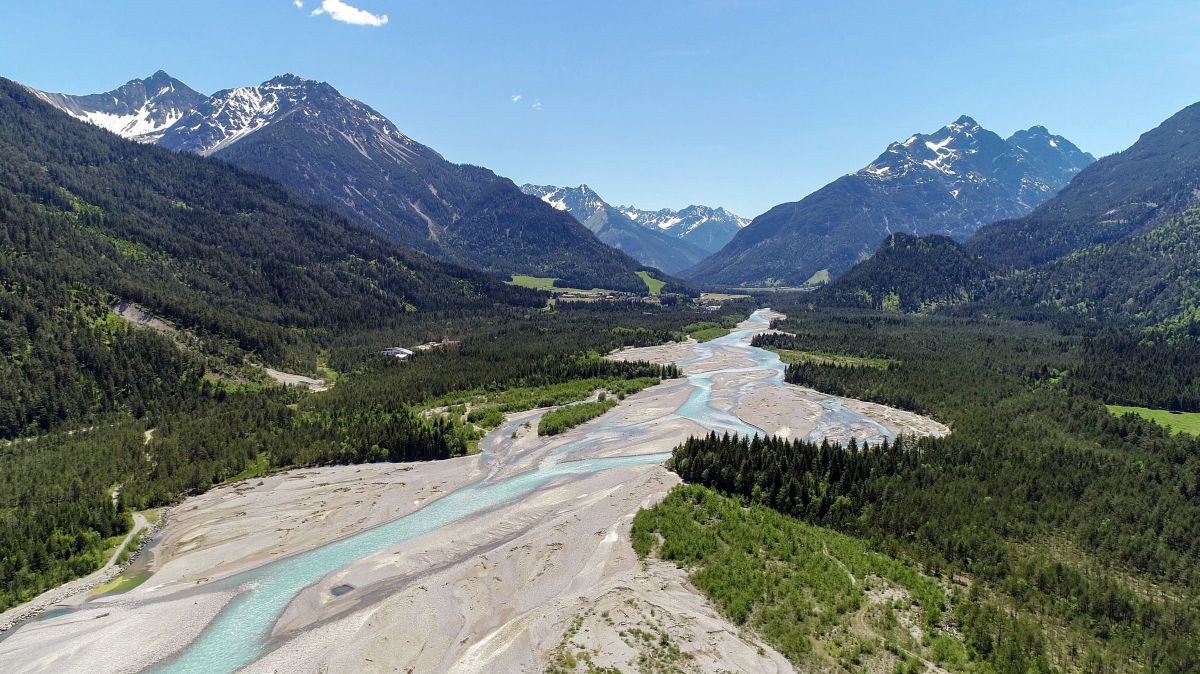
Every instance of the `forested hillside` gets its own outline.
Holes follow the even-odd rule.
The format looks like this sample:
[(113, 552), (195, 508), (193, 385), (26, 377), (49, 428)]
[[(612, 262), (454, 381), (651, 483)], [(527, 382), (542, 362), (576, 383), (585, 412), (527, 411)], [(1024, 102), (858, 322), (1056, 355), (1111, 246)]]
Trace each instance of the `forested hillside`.
[(1200, 185), (1200, 102), (1183, 109), (1155, 128), (1143, 134), (1135, 144), (1122, 152), (1103, 158), (1080, 172), (1060, 193), (1023, 218), (1000, 221), (982, 228), (968, 243), (968, 248), (1001, 267), (1023, 268), (1050, 261), (1092, 246), (1117, 241), (1183, 211), (1197, 201), (1195, 191)]
[(857, 265), (844, 275), (814, 293), (814, 302), (827, 306), (858, 307), (911, 312), (973, 300), (983, 289), (990, 272), (983, 262), (966, 251), (949, 237), (937, 235), (918, 237), (906, 234), (892, 234), (873, 256)]
[(1200, 103), (1184, 109), (1144, 135), (1126, 151), (1104, 158), (1080, 172), (1061, 192), (1024, 218), (1000, 221), (984, 227), (962, 247), (931, 240), (918, 247), (912, 239), (888, 242), (872, 257), (854, 268), (843, 281), (822, 290), (814, 299), (828, 305), (912, 310), (940, 308), (967, 300), (979, 300), (977, 305), (964, 311), (1052, 320), (1059, 324), (1098, 325), (1151, 330), (1176, 337), (1200, 335), (1200, 208), (1196, 207), (1200, 178)]
[[(448, 260), (497, 273), (517, 273), (560, 278), (564, 287), (600, 287), (636, 292), (645, 287), (633, 272), (643, 266), (619, 251), (605, 245), (572, 218), (522, 193), (511, 181), (480, 167), (451, 164), (432, 152), (434, 159), (389, 166), (379, 164), (389, 157), (367, 158), (349, 143), (334, 141), (306, 127), (314, 123), (305, 116), (296, 115), (274, 124), (217, 154), (226, 160), (281, 181), (319, 203), (325, 204), (395, 240), (421, 249)], [(345, 197), (344, 184), (356, 185), (355, 197)]]
[(57, 111), (15, 83), (0, 80), (0, 312), (0, 342), (5, 346), (0, 375), (9, 384), (0, 391), (0, 437), (12, 437), (118, 408), (140, 414), (151, 401), (182, 388), (194, 387), (203, 373), (197, 357), (179, 352), (165, 337), (130, 330), (109, 309), (120, 300), (132, 301), (198, 336), (200, 353), (227, 354), (231, 348), (272, 364), (311, 358), (313, 349), (345, 331), (398, 324), (415, 310), (481, 308), (498, 302), (540, 306), (544, 299), (480, 273), (446, 266), (360, 230), (338, 216), (307, 203), (274, 182), (219, 162), (126, 141)]
[[(164, 133), (159, 143), (172, 149), (218, 157), (277, 180), (316, 203), (322, 204), (392, 241), (421, 250), (447, 261), (497, 274), (523, 274), (562, 279), (564, 287), (599, 287), (638, 292), (642, 287), (634, 272), (644, 267), (638, 261), (606, 245), (569, 216), (523, 194), (513, 182), (481, 166), (448, 162), (436, 151), (404, 135), (394, 124), (364, 103), (342, 96), (332, 85), (287, 74), (256, 85), (222, 91), (198, 105)], [(233, 129), (253, 129), (254, 133), (239, 133)]]
[(564, 287), (600, 287), (636, 292), (642, 288), (634, 273), (644, 268), (633, 259), (601, 243), (569, 217), (523, 195), (513, 182), (483, 167), (449, 162), (434, 150), (403, 134), (392, 122), (362, 102), (342, 96), (332, 85), (285, 73), (257, 85), (226, 89), (209, 96), (200, 95), (160, 70), (149, 78), (137, 79), (106, 93), (81, 96), (35, 92), (38, 96), (79, 119), (100, 125), (127, 138), (156, 143), (173, 150), (218, 157), (281, 182), (307, 199), (327, 207), (388, 240), (421, 250), (448, 262), (501, 275), (522, 274), (563, 279)]
[[(779, 327), (796, 335), (763, 335), (758, 344), (889, 361), (885, 367), (845, 366), (808, 361), (788, 367), (787, 380), (833, 393), (871, 400), (928, 413), (952, 426), (948, 437), (847, 452), (807, 443), (718, 438), (692, 440), (677, 450), (672, 464), (684, 477), (767, 504), (804, 519), (871, 539), (884, 551), (922, 563), (927, 569), (970, 575), (973, 601), (988, 607), (989, 625), (972, 625), (970, 616), (961, 619), (963, 631), (985, 628), (990, 637), (973, 645), (984, 658), (1015, 628), (1040, 632), (1027, 656), (1095, 672), (1102, 662), (1113, 670), (1189, 671), (1200, 657), (1194, 635), (1200, 627), (1200, 530), (1200, 440), (1167, 432), (1136, 417), (1113, 418), (1102, 404), (1119, 398), (1137, 405), (1195, 396), (1191, 377), (1160, 377), (1157, 393), (1148, 381), (1126, 382), (1124, 369), (1153, 370), (1185, 354), (1165, 353), (1151, 343), (1136, 345), (1112, 335), (1065, 336), (1043, 325), (858, 313), (806, 313), (797, 306)], [(996, 669), (1025, 672), (1034, 660), (1025, 659)], [(1125, 358), (1127, 368), (1105, 366)]]
[(1031, 270), (1010, 274), (991, 297), (992, 303), (1036, 307), (1104, 324), (1140, 328), (1151, 328), (1168, 334), (1200, 337), (1200, 208), (1192, 208), (1144, 231), (1114, 242), (1093, 245)]

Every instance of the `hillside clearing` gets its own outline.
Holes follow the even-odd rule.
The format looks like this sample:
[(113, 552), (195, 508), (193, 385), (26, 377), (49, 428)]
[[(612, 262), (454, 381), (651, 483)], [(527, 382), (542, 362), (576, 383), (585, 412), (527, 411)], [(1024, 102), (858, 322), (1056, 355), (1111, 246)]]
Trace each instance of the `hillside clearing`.
[(1116, 416), (1121, 416), (1132, 413), (1151, 421), (1175, 433), (1184, 433), (1200, 436), (1200, 413), (1194, 412), (1178, 412), (1167, 410), (1130, 406), (1107, 405), (1109, 412)]
[(516, 286), (535, 289), (548, 290), (553, 288), (557, 277), (539, 277), (514, 274), (508, 284)]
[(638, 271), (637, 274), (646, 284), (650, 295), (659, 295), (666, 282), (655, 278), (645, 271)]

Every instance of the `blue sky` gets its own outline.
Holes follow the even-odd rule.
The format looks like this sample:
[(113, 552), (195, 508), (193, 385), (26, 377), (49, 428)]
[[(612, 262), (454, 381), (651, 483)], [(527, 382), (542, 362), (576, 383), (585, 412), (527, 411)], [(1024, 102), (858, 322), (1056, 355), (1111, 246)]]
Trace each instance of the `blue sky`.
[(779, 0), (502, 1), (310, 0), (249, 0), (64, 2), (8, 0), (0, 11), (0, 74), (52, 92), (101, 92), (161, 68), (203, 92), (259, 82), (286, 71), (325, 81), (387, 115), (406, 133), (455, 161), (484, 165), (517, 181), (574, 185), (585, 181), (609, 201), (656, 208), (706, 202), (752, 217), (777, 203), (796, 200), (838, 176), (869, 163), (892, 141), (935, 129), (965, 113), (1002, 135), (1040, 123), (1099, 156), (1121, 150), (1167, 116), (1200, 98), (1200, 5), (1193, 2), (970, 2), (932, 1), (823, 3)]

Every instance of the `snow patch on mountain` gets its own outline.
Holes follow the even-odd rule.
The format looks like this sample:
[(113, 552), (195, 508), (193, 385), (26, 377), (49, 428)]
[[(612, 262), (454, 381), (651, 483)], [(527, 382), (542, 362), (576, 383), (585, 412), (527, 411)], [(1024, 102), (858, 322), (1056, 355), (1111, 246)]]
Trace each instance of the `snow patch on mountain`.
[(387, 159), (409, 165), (419, 156), (441, 159), (439, 155), (400, 132), (390, 121), (361, 102), (344, 97), (327, 83), (310, 80), (291, 74), (286, 74), (254, 86), (239, 87), (220, 91), (188, 113), (161, 138), (161, 144), (172, 149), (184, 150), (203, 155), (212, 155), (230, 147), (249, 136), (292, 115), (302, 115), (306, 125), (329, 138), (345, 142), (366, 159)]
[(181, 118), (183, 114), (173, 111), (158, 121), (151, 119), (153, 109), (152, 104), (148, 103), (139, 108), (135, 114), (120, 115), (98, 111), (89, 111), (78, 117), (83, 120), (127, 138), (134, 138), (157, 133), (171, 126)]
[(155, 142), (193, 107), (206, 98), (161, 70), (147, 78), (133, 80), (110, 92), (79, 96), (31, 90), (42, 99), (78, 119), (88, 122), (129, 139), (141, 142)]
[(758, 286), (767, 281), (800, 285), (821, 269), (837, 276), (872, 253), (887, 236), (897, 232), (917, 235), (940, 234), (964, 240), (985, 224), (1023, 216), (1069, 182), (1094, 159), (1061, 136), (1053, 135), (1041, 125), (1018, 131), (1006, 139), (980, 126), (973, 118), (963, 116), (931, 133), (918, 133), (891, 144), (872, 162), (858, 171), (840, 177), (798, 201), (781, 204), (761, 215), (720, 251), (686, 272), (688, 278), (714, 284)]

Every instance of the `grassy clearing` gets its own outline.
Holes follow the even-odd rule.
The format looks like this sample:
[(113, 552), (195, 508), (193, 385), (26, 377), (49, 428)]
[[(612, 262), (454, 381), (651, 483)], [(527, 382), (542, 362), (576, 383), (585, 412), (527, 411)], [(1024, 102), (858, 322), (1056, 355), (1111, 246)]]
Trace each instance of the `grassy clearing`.
[(1192, 412), (1180, 412), (1131, 406), (1107, 405), (1108, 411), (1116, 416), (1122, 416), (1130, 413), (1135, 414), (1177, 433), (1185, 433), (1200, 436), (1200, 413)]
[(804, 285), (807, 286), (816, 286), (828, 284), (832, 280), (828, 269), (823, 269), (816, 272), (808, 278)]
[(138, 549), (145, 534), (145, 530), (137, 533), (131, 537), (129, 543), (121, 550), (116, 559), (116, 564), (121, 565), (125, 564), (133, 553)]
[[(432, 400), (422, 405), (419, 411), (430, 414), (440, 414), (467, 426), (474, 447), (487, 431), (497, 427), (502, 423), (506, 414), (544, 407), (556, 407), (582, 401), (601, 389), (617, 400), (658, 383), (659, 379), (652, 376), (631, 379), (595, 377), (539, 387), (520, 387), (497, 391), (483, 389), (455, 392)], [(587, 421), (583, 418), (572, 425)]]
[(318, 378), (322, 379), (332, 386), (337, 382), (341, 375), (338, 371), (332, 368), (329, 364), (329, 351), (324, 351), (318, 355), (316, 369)]
[[(116, 555), (115, 565), (123, 565), (139, 546), (146, 532), (144, 529), (130, 537), (129, 542), (122, 547), (122, 543), (125, 539), (124, 535), (111, 537), (105, 540), (106, 546), (102, 556), (101, 566)], [(162, 509), (153, 509), (140, 512), (153, 524), (157, 522)], [(153, 515), (153, 521), (148, 515)]]
[(750, 293), (765, 293), (785, 295), (809, 292), (813, 290), (815, 286), (784, 286), (738, 286), (737, 289)]
[(683, 333), (700, 342), (706, 342), (729, 334), (738, 323), (742, 317), (734, 315), (720, 316), (717, 321), (701, 321), (690, 324), (683, 328)]
[(149, 523), (151, 525), (157, 525), (161, 519), (163, 508), (152, 508), (146, 510), (138, 511)]
[(542, 407), (552, 407), (580, 401), (602, 389), (622, 398), (659, 382), (658, 378), (648, 377), (630, 379), (599, 377), (593, 377), (537, 387), (517, 387), (499, 391), (476, 389), (452, 393), (432, 400), (422, 405), (422, 411), (470, 404), (473, 408), (494, 407), (503, 413), (517, 412)]
[(555, 277), (539, 277), (514, 274), (508, 282), (511, 285), (535, 289), (548, 290), (554, 287), (553, 285), (557, 278)]
[(783, 349), (771, 347), (766, 348), (779, 354), (782, 361), (787, 365), (799, 364), (830, 365), (844, 367), (870, 367), (880, 369), (886, 369), (890, 366), (898, 364), (899, 361), (883, 358), (862, 357)]
[[(528, 288), (540, 290), (565, 292), (584, 295), (602, 295), (620, 292), (609, 289), (601, 288), (586, 289), (560, 286), (555, 285), (557, 277), (541, 277), (513, 274), (508, 284)], [(637, 274), (646, 285), (650, 295), (659, 295), (666, 282), (655, 278), (647, 272), (640, 270)]]
[(660, 295), (662, 288), (666, 285), (665, 281), (659, 280), (655, 278), (645, 271), (638, 271), (637, 274), (643, 281), (647, 285), (650, 295)]
[(511, 280), (507, 284), (539, 290), (569, 292), (578, 294), (597, 295), (609, 293), (614, 291), (600, 288), (584, 289), (555, 286), (554, 283), (558, 280), (557, 277), (539, 277), (524, 275), (519, 275), (513, 274)]
[(109, 537), (104, 540), (105, 545), (102, 556), (103, 562), (100, 563), (102, 564), (113, 557), (112, 556), (118, 552), (119, 547), (124, 540), (125, 534)]
[(725, 336), (729, 334), (731, 330), (718, 326), (707, 327), (689, 332), (690, 336), (700, 342), (705, 342)]
[(640, 557), (654, 554), (689, 571), (692, 583), (730, 620), (753, 631), (802, 668), (827, 669), (831, 660), (837, 671), (909, 671), (909, 664), (921, 657), (953, 670), (964, 671), (968, 655), (960, 637), (942, 628), (949, 602), (941, 583), (898, 559), (870, 550), (865, 541), (805, 523), (762, 506), (745, 507), (741, 502), (695, 484), (676, 487), (658, 506), (638, 512), (632, 527), (632, 545)]

